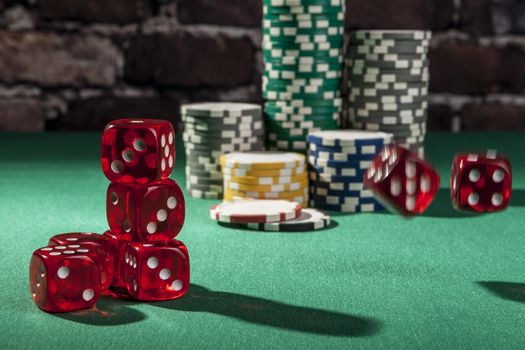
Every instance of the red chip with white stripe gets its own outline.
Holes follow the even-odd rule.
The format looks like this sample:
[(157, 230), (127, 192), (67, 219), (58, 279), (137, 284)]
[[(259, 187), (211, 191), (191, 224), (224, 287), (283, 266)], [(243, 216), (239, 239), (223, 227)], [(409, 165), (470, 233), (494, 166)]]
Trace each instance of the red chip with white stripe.
[(253, 200), (242, 200), (231, 202), (222, 203), (212, 207), (210, 210), (210, 217), (214, 220), (225, 223), (269, 223), (295, 219), (300, 216), (302, 208), (300, 204), (296, 202), (284, 200)]

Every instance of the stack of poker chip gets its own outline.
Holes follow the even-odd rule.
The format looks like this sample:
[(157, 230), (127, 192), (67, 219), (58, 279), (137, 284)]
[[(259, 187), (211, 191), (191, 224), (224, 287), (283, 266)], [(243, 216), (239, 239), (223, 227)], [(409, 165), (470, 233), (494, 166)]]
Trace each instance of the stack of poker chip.
[(203, 103), (189, 104), (182, 106), (182, 120), (184, 124), (183, 140), (185, 145), (186, 159), (186, 187), (189, 195), (196, 198), (204, 198), (215, 199), (222, 198), (223, 192), (223, 182), (220, 164), (220, 156), (226, 153), (238, 151), (259, 151), (264, 149), (264, 133), (261, 106), (252, 104), (238, 103), (217, 102), (215, 103)]
[(423, 156), (424, 152), (423, 146), (426, 130), (428, 99), (428, 86), (429, 78), (427, 54), (431, 37), (431, 32), (424, 31), (392, 30), (383, 31), (379, 30), (363, 30), (350, 33), (350, 42), (347, 54), (349, 96), (348, 113), (350, 126), (355, 129), (381, 131), (394, 134), (395, 142)]
[(222, 168), (224, 183), (224, 201), (233, 201), (241, 199), (283, 199), (297, 202), (304, 206), (308, 203), (308, 175), (305, 164), (305, 156), (299, 153), (269, 152), (236, 152), (223, 155), (220, 161)]
[(294, 232), (320, 230), (329, 226), (331, 220), (329, 215), (319, 210), (308, 208), (304, 208), (298, 203), (292, 201), (282, 200), (262, 200), (247, 199), (231, 202), (226, 202), (213, 206), (210, 210), (210, 218), (224, 225), (229, 225), (253, 230), (279, 232)]
[(306, 153), (306, 135), (312, 131), (339, 129), (342, 106), (341, 85), (343, 62), (344, 20), (345, 0), (263, 0), (263, 39), (262, 43), (264, 63), (263, 82), (263, 96), (266, 102), (264, 108), (267, 133), (267, 149)]
[(331, 211), (352, 213), (359, 212), (371, 212), (385, 209), (374, 198), (373, 192), (364, 188), (363, 177), (366, 170), (383, 147), (393, 142), (393, 136), (387, 133), (352, 130), (337, 130), (312, 133), (308, 135), (309, 149), (308, 153), (310, 188), (310, 207)]

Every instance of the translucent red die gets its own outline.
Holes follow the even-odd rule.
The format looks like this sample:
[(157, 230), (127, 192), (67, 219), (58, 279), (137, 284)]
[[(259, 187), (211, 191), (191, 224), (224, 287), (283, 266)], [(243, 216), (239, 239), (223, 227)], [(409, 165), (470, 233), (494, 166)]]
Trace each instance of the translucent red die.
[(508, 207), (510, 201), (512, 182), (511, 164), (506, 157), (499, 155), (494, 151), (490, 151), (485, 154), (458, 154), (453, 160), (451, 176), (451, 195), (453, 204), (456, 209), (460, 210), (480, 212), (488, 212), (501, 211)]
[(145, 300), (156, 301), (173, 299), (178, 298), (185, 294), (189, 287), (190, 275), (190, 266), (189, 257), (187, 249), (183, 243), (177, 240), (173, 240), (163, 243), (142, 243), (134, 242), (128, 244), (122, 264), (125, 279), (128, 292), (131, 296), (139, 300)]
[(94, 247), (87, 245), (82, 245), (78, 248), (70, 248), (60, 245), (56, 245), (38, 249), (33, 253), (30, 263), (29, 281), (32, 298), (38, 307), (49, 312), (67, 312), (89, 308), (97, 302), (101, 292), (101, 276), (99, 266), (95, 259), (96, 253)]
[(67, 233), (56, 235), (50, 238), (48, 245), (51, 246), (64, 246), (68, 249), (78, 249), (86, 245), (93, 249), (96, 255), (95, 257), (99, 265), (101, 276), (101, 286), (102, 290), (107, 289), (110, 285), (113, 278), (114, 270), (114, 252), (112, 247), (103, 235), (94, 233), (83, 233), (80, 232), (76, 233)]
[(175, 161), (175, 134), (172, 124), (166, 120), (146, 119), (122, 119), (113, 121), (107, 125), (102, 136), (101, 153), (102, 170), (107, 178), (111, 181), (134, 183), (144, 183), (167, 178), (171, 175)]
[(439, 189), (440, 179), (438, 173), (426, 162), (420, 158), (414, 153), (404, 148), (394, 145), (384, 146), (382, 151), (373, 161), (371, 165), (366, 171), (364, 175), (364, 182), (365, 186), (373, 191), (377, 199), (382, 202), (385, 206), (406, 216), (421, 214), (428, 208), (437, 193)]
[(128, 233), (124, 234), (120, 234), (109, 231), (105, 231), (103, 235), (107, 242), (113, 254), (114, 260), (114, 269), (113, 278), (111, 282), (111, 286), (119, 288), (125, 288), (125, 282), (123, 278), (121, 262), (125, 252), (127, 244), (131, 241), (131, 234)]
[(185, 204), (184, 197), (180, 188), (176, 182), (171, 179), (167, 179), (144, 185), (140, 184), (112, 183), (108, 186), (106, 203), (107, 217), (111, 231), (121, 234), (130, 233), (134, 241), (149, 242), (166, 241), (175, 237), (179, 233), (183, 226), (185, 218)]

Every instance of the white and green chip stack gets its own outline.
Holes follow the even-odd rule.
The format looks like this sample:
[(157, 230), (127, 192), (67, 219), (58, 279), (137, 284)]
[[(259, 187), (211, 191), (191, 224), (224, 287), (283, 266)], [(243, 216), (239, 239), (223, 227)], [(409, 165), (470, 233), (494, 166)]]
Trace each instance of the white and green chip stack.
[(182, 120), (184, 124), (183, 138), (185, 147), (186, 159), (186, 188), (190, 196), (197, 198), (219, 199), (223, 197), (223, 180), (220, 163), (220, 156), (227, 153), (242, 151), (261, 151), (264, 147), (264, 132), (261, 106), (253, 104), (222, 102), (213, 102), (211, 103), (203, 103), (189, 104), (182, 106)]
[(349, 94), (348, 114), (350, 127), (357, 129), (386, 132), (394, 135), (395, 142), (423, 156), (425, 151), (423, 147), (426, 130), (428, 99), (429, 68), (427, 55), (432, 32), (424, 31), (400, 30), (361, 30), (350, 33), (350, 37), (347, 58)]
[(305, 153), (307, 145), (306, 136), (313, 131), (339, 129), (342, 106), (341, 83), (343, 64), (343, 52), (345, 5), (345, 0), (263, 0), (263, 39), (262, 43), (264, 63), (263, 84), (263, 96), (266, 102), (264, 108), (267, 136), (266, 145), (269, 150), (291, 151)]

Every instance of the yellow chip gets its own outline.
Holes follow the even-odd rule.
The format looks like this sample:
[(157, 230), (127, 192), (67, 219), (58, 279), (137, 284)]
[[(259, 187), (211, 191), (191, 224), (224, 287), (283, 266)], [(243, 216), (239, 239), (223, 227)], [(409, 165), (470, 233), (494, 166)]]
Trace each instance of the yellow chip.
[(242, 176), (255, 177), (279, 177), (292, 176), (306, 173), (306, 165), (302, 165), (295, 168), (276, 169), (260, 170), (241, 169), (235, 168), (221, 167), (223, 174), (233, 176), (244, 177)]
[(305, 162), (305, 157), (303, 154), (286, 152), (271, 152), (268, 151), (264, 152), (235, 152), (223, 155), (220, 159), (220, 163), (223, 168), (258, 170), (281, 169), (295, 168), (300, 166), (304, 166)]
[(245, 184), (231, 181), (225, 179), (224, 183), (224, 187), (229, 189), (243, 191), (252, 192), (290, 192), (297, 191), (302, 189), (307, 188), (308, 184), (307, 178), (300, 182), (295, 182), (286, 184), (266, 185), (259, 185)]
[(303, 189), (295, 191), (275, 192), (265, 192), (251, 191), (233, 190), (225, 187), (224, 192), (224, 198), (232, 198), (236, 197), (243, 198), (266, 199), (290, 199), (294, 197), (301, 196), (308, 196), (308, 188)]
[(307, 181), (308, 177), (307, 172), (297, 175), (278, 177), (266, 177), (244, 176), (233, 176), (224, 174), (222, 178), (229, 181), (241, 184), (252, 185), (272, 185), (289, 184), (299, 182), (303, 182)]

